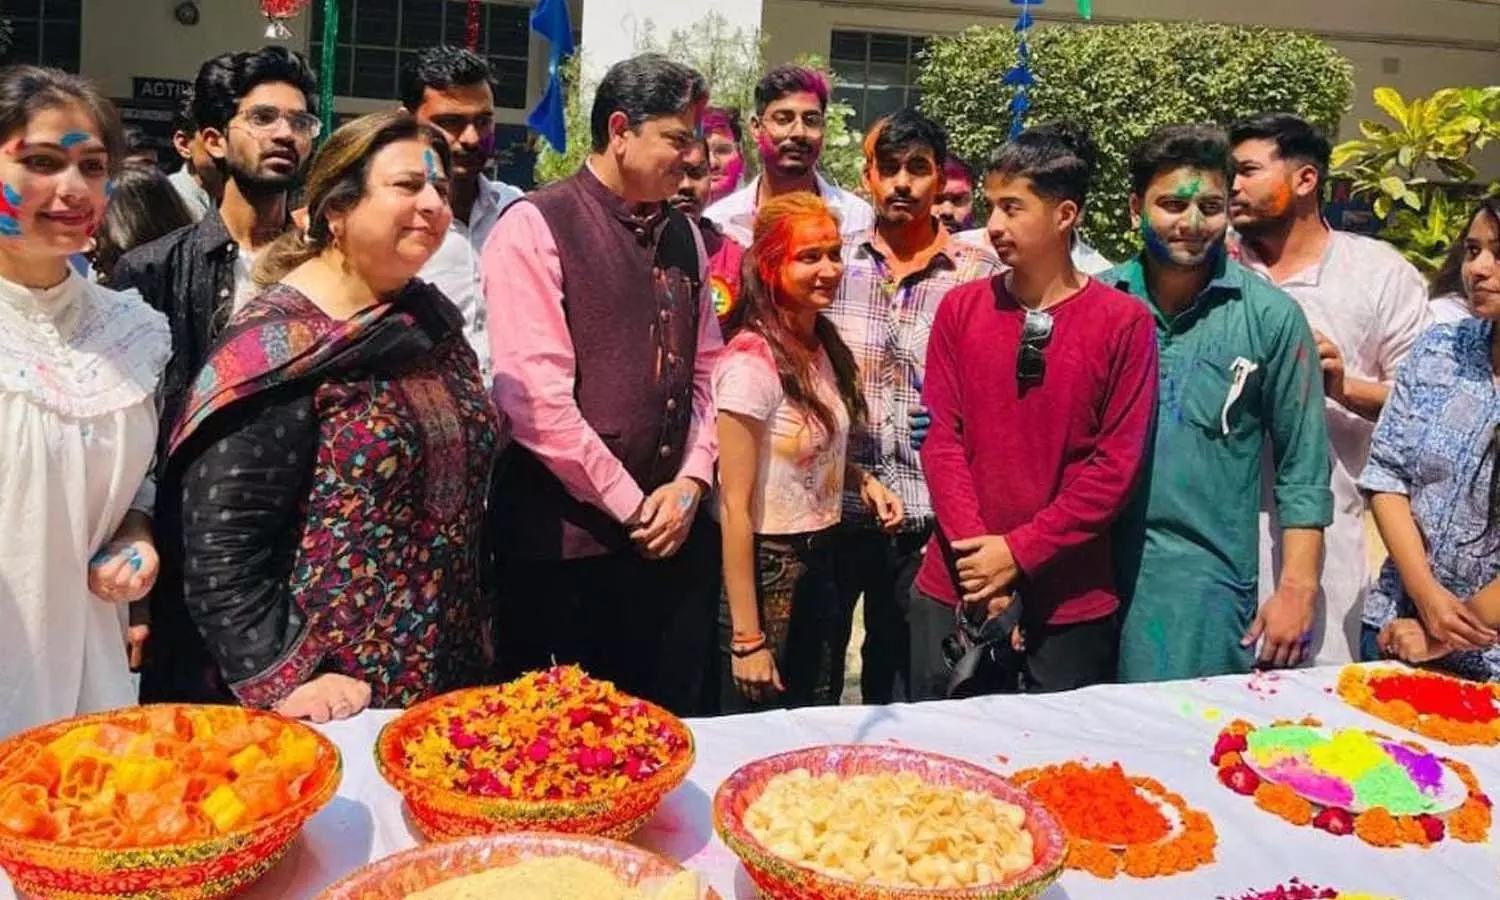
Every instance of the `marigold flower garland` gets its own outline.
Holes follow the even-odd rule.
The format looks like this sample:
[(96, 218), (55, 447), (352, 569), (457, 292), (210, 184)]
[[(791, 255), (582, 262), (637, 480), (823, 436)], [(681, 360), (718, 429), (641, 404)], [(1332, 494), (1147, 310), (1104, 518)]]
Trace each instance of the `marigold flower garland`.
[[(1309, 825), (1337, 836), (1354, 835), (1375, 847), (1429, 846), (1449, 837), (1468, 843), (1485, 843), (1492, 823), (1492, 801), (1482, 791), (1473, 771), (1461, 762), (1446, 757), (1437, 758), (1460, 778), (1469, 795), (1459, 809), (1443, 817), (1431, 815), (1395, 816), (1380, 806), (1358, 814), (1346, 809), (1317, 806), (1288, 787), (1265, 781), (1245, 763), (1243, 755), (1248, 749), (1247, 737), (1256, 727), (1243, 720), (1235, 720), (1219, 733), (1211, 758), (1218, 771), (1219, 781), (1238, 794), (1252, 797), (1258, 807), (1300, 827)], [(1322, 727), (1319, 721), (1310, 717), (1299, 722), (1277, 721), (1276, 726), (1296, 724), (1314, 728)], [(1404, 746), (1421, 753), (1429, 752), (1419, 744), (1408, 742)]]
[[(1023, 770), (1011, 779), (1055, 814), (1069, 835), (1069, 851), (1065, 864), (1067, 868), (1084, 871), (1103, 879), (1113, 879), (1122, 873), (1139, 879), (1184, 873), (1213, 862), (1217, 836), (1212, 821), (1206, 814), (1190, 809), (1182, 797), (1167, 790), (1161, 783), (1151, 778), (1127, 776), (1118, 764), (1091, 767), (1070, 761), (1064, 764)], [(1174, 835), (1172, 824), (1160, 809), (1164, 805), (1172, 807), (1183, 827)]]
[(1446, 675), (1424, 671), (1348, 666), (1342, 671), (1338, 683), (1338, 695), (1349, 705), (1390, 723), (1432, 739), (1455, 745), (1500, 745), (1500, 686), (1463, 681)]
[(453, 703), (440, 705), (431, 719), (403, 744), (409, 776), (480, 796), (539, 801), (604, 797), (651, 777), (687, 748), (680, 737), (643, 702), (617, 691), (611, 682), (592, 679), (579, 668), (570, 666), (535, 672), (497, 688), (457, 693)]

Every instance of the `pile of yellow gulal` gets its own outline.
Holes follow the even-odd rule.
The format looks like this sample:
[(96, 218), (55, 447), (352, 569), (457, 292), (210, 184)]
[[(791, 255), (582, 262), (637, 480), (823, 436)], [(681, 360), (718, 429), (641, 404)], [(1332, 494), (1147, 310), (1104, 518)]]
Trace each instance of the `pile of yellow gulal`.
[(691, 872), (682, 872), (648, 887), (633, 887), (626, 884), (607, 868), (575, 857), (560, 856), (528, 860), (515, 865), (486, 871), (453, 879), (410, 895), (407, 900), (555, 900), (700, 900), (699, 876)]

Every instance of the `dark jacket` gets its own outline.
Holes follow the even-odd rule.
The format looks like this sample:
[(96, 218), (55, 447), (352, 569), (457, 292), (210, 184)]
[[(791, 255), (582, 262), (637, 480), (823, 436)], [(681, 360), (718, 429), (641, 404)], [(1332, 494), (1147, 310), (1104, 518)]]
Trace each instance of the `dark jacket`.
[[(607, 189), (586, 168), (577, 175), (526, 196), (506, 211), (531, 203), (544, 217), (558, 249), (565, 313), (576, 356), (575, 395), (583, 417), (647, 494), (678, 476), (691, 423), (702, 280), (693, 227), (683, 215), (661, 204), (646, 218)], [(525, 448), (513, 443), (503, 459), (491, 503), (498, 553), (517, 559), (576, 559), (630, 550), (629, 534), (607, 513), (570, 495), (559, 479)]]
[(200, 222), (172, 232), (126, 253), (116, 264), (108, 286), (117, 289), (138, 289), (146, 301), (168, 317), (174, 349), (158, 395), (162, 408), (161, 426), (158, 444), (158, 473), (166, 456), (166, 443), (191, 384), (233, 311), (234, 273), (239, 248), (228, 232), (216, 208), (208, 211)]

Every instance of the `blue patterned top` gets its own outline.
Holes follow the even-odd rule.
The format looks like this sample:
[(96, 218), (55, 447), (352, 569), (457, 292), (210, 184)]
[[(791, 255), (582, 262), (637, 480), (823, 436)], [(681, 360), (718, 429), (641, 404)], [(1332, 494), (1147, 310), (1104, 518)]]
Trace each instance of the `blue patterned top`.
[[(1359, 482), (1365, 492), (1408, 495), (1417, 525), (1427, 545), (1427, 559), (1437, 580), (1460, 598), (1468, 598), (1500, 575), (1500, 532), (1476, 542), (1486, 526), (1490, 481), (1494, 468), (1496, 429), (1500, 427), (1500, 392), (1491, 362), (1490, 347), (1494, 323), (1476, 318), (1431, 328), (1420, 339), (1398, 371), (1395, 384), (1375, 432), (1369, 461)], [(1393, 562), (1387, 559), (1375, 588), (1366, 597), (1363, 621), (1378, 628), (1397, 617), (1415, 617), (1417, 608), (1405, 592)], [(1469, 677), (1500, 681), (1500, 648), (1499, 644), (1486, 650), (1453, 654), (1442, 663)]]

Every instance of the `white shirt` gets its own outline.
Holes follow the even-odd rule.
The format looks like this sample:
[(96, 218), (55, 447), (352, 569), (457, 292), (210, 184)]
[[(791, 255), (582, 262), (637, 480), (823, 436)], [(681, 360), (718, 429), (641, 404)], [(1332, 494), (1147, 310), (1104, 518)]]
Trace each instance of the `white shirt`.
[(1473, 317), (1473, 312), (1464, 297), (1459, 294), (1447, 294), (1433, 299), (1429, 302), (1428, 311), (1429, 326), (1441, 324), (1452, 324)]
[[(731, 239), (747, 248), (752, 242), (761, 179), (758, 175), (743, 187), (707, 208), (704, 215)], [(841, 236), (847, 239), (863, 233), (873, 228), (875, 219), (872, 207), (857, 195), (842, 189), (825, 179), (820, 172), (814, 172), (819, 194), (840, 222)]]
[(255, 284), (252, 275), (256, 254), (236, 247), (234, 266), (234, 293), (232, 301), (232, 311), (238, 313), (259, 291), (259, 286)]
[(168, 176), (168, 180), (177, 192), (191, 216), (194, 222), (200, 221), (213, 204), (210, 196), (194, 177), (188, 164), (184, 163), (173, 175)]
[(458, 307), (464, 317), (466, 338), (477, 355), (482, 376), (487, 385), (490, 378), (490, 349), (486, 332), (486, 310), (480, 276), (480, 255), (485, 241), (504, 210), (525, 194), (519, 189), (500, 181), (491, 181), (481, 176), (469, 223), (464, 223), (454, 216), (445, 240), (417, 277), (434, 285)]
[(88, 589), (88, 561), (110, 540), (129, 509), (150, 510), (153, 492), (147, 478), (155, 447), (158, 416), (153, 396), (172, 349), (167, 321), (135, 292), (114, 292), (71, 273), (62, 284), (38, 291), (0, 279), (0, 471), (0, 602), (6, 622), (0, 633), (0, 738), (59, 718), (136, 703), (136, 691), (127, 664), (125, 641), (126, 606), (98, 599)]
[[(1071, 256), (1075, 269), (1085, 274), (1093, 276), (1098, 275), (1112, 268), (1115, 264), (1074, 234)], [(957, 233), (952, 236), (957, 240), (987, 249), (992, 249), (986, 228), (977, 228)]]
[[(1333, 230), (1323, 260), (1278, 285), (1299, 303), (1311, 327), (1334, 343), (1342, 354), (1347, 377), (1391, 385), (1397, 368), (1427, 324), (1428, 288), (1420, 273), (1390, 245), (1371, 238)], [(1363, 596), (1371, 582), (1365, 537), (1366, 501), (1356, 484), (1368, 458), (1374, 424), (1330, 399), (1325, 404), (1331, 450), (1334, 521), (1325, 531), (1325, 552), (1320, 595), (1323, 617), (1315, 623), (1313, 646), (1317, 665), (1336, 665), (1357, 658)], [(1275, 591), (1280, 571), (1281, 535), (1270, 494), (1271, 476), (1263, 478), (1260, 590), (1262, 602)], [(1243, 245), (1243, 264), (1265, 276), (1268, 272), (1248, 243)], [(1264, 454), (1268, 467), (1273, 455)]]

